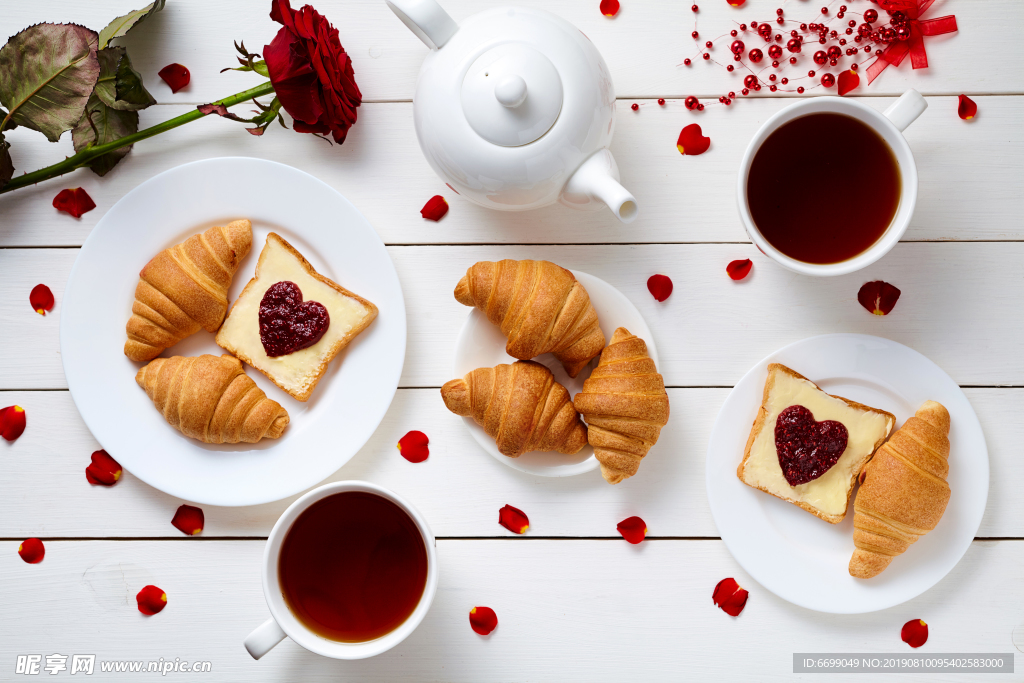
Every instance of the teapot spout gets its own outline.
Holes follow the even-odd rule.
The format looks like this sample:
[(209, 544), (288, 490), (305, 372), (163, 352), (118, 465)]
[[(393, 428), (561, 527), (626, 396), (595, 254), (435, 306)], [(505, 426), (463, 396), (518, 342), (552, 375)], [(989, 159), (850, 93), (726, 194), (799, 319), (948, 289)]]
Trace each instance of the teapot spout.
[(633, 222), (639, 213), (636, 198), (619, 183), (620, 174), (612, 154), (606, 149), (602, 149), (591, 156), (576, 170), (564, 187), (560, 200), (564, 204), (573, 208), (588, 209), (603, 203), (613, 212), (620, 221), (627, 224)]

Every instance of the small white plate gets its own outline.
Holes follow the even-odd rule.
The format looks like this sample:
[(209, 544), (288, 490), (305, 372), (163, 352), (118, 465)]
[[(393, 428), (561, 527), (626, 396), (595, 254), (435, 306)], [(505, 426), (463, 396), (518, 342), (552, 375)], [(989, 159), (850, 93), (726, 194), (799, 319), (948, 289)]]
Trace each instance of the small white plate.
[[(836, 334), (809, 338), (780, 349), (754, 366), (737, 384), (724, 402), (713, 428), (707, 456), (706, 477), (709, 502), (719, 533), (736, 560), (762, 586), (792, 603), (818, 611), (834, 613), (862, 613), (884, 609), (912, 599), (938, 582), (955, 566), (971, 544), (983, 516), (988, 495), (989, 469), (987, 446), (978, 418), (962, 390), (943, 370), (921, 354), (896, 342), (868, 335)], [(843, 522), (834, 526), (792, 504), (743, 484), (735, 474), (761, 400), (769, 362), (780, 362), (817, 383), (824, 391), (896, 414), (898, 428), (928, 399), (944, 404), (951, 416), (949, 472), (948, 481), (953, 494), (938, 527), (913, 544), (881, 574), (869, 580), (851, 578), (847, 569), (853, 550), (853, 497)]]
[[(371, 225), (347, 199), (315, 177), (279, 163), (249, 158), (218, 158), (186, 164), (157, 175), (128, 193), (107, 212), (89, 235), (72, 269), (63, 299), (60, 332), (62, 357), (69, 388), (81, 415), (97, 440), (122, 466), (148, 484), (177, 497), (204, 504), (228, 506), (253, 505), (285, 498), (318, 483), (344, 465), (372, 435), (393, 399), (404, 362), (406, 338), (405, 305), (398, 278), (387, 251)], [(228, 299), (233, 303), (252, 276), (269, 231), (277, 232), (299, 250), (319, 272), (376, 304), (380, 314), (332, 363), (305, 404), (294, 399), (253, 368), (245, 366), (247, 375), (289, 411), (290, 423), (283, 436), (253, 444), (214, 445), (187, 438), (168, 424), (133, 378), (142, 364), (127, 360), (122, 351), (139, 271), (156, 253), (214, 225), (223, 225), (239, 217), (253, 221), (253, 247), (234, 277)], [(226, 353), (214, 341), (214, 335), (202, 330), (165, 351), (162, 356)]]
[[(474, 369), (512, 363), (517, 361), (505, 352), (507, 340), (496, 325), (491, 324), (484, 313), (475, 308), (470, 311), (456, 344), (453, 374), (455, 378), (463, 377)], [(541, 476), (554, 477), (571, 476), (588, 472), (599, 466), (592, 447), (587, 445), (577, 454), (567, 455), (556, 452), (528, 452), (517, 458), (511, 458), (501, 454), (492, 438), (471, 417), (463, 417), (464, 421), (472, 435), (481, 447), (501, 462), (515, 469)], [(651, 357), (658, 366), (658, 355), (650, 330), (637, 309), (624, 295), (607, 282), (586, 273), (571, 271), (586, 290), (594, 306), (607, 342), (618, 327), (624, 327), (645, 341)], [(533, 359), (551, 369), (557, 381), (567, 389), (571, 398), (581, 391), (585, 380), (599, 360), (595, 358), (575, 379), (569, 378), (560, 362), (550, 352)]]

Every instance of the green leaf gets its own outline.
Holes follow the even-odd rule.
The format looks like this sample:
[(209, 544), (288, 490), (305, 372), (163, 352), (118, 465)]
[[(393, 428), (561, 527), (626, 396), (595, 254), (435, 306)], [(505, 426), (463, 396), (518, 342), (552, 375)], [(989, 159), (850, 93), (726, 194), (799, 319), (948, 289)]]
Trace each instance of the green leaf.
[[(89, 100), (85, 113), (74, 129), (72, 135), (75, 151), (80, 152), (92, 145), (101, 145), (137, 132), (139, 120), (137, 112), (117, 110), (107, 106), (98, 96), (93, 95)], [(88, 164), (97, 175), (103, 176), (115, 166), (132, 149), (131, 144), (95, 158)]]
[(124, 47), (115, 46), (98, 51), (97, 55), (100, 63), (100, 72), (96, 87), (94, 92), (106, 106), (123, 111), (136, 111), (153, 105), (156, 101), (143, 85), (141, 75), (134, 70)]
[(10, 152), (10, 143), (5, 140), (3, 134), (0, 132), (0, 190), (12, 178), (15, 170)]
[(124, 47), (113, 47), (105, 49), (97, 51), (97, 57), (100, 67), (100, 71), (94, 92), (107, 106), (113, 107), (116, 100), (116, 75), (119, 59), (127, 53)]
[(149, 16), (163, 9), (166, 0), (156, 0), (142, 9), (133, 11), (115, 19), (99, 33), (99, 49), (106, 48), (113, 39), (126, 35), (132, 28), (140, 23)]
[(8, 119), (8, 113), (0, 107), (0, 131), (9, 131), (17, 128), (17, 123), (12, 119)]
[(135, 71), (127, 54), (125, 54), (118, 63), (116, 78), (116, 103), (115, 108), (126, 110), (138, 110), (146, 108), (156, 103), (155, 99), (144, 87), (141, 74)]
[(55, 24), (45, 23), (31, 26), (11, 38), (0, 50), (0, 104), (7, 107), (16, 123), (41, 132), (51, 141), (56, 142), (62, 133), (72, 128), (81, 117), (98, 78), (100, 69), (97, 55), (97, 34), (87, 28), (73, 24)]

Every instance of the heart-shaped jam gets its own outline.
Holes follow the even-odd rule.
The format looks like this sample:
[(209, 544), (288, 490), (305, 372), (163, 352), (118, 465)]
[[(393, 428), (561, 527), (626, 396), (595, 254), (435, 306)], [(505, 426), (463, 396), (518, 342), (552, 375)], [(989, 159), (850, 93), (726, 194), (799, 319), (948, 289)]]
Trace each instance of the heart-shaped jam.
[(281, 281), (268, 288), (261, 301), (259, 311), (259, 326), (261, 342), (268, 356), (273, 357), (283, 356), (316, 344), (323, 337), (329, 326), (330, 320), (327, 308), (317, 301), (303, 301), (303, 296), (299, 287), (291, 281)]
[(833, 467), (846, 449), (848, 441), (848, 430), (842, 423), (832, 420), (816, 422), (810, 410), (803, 406), (793, 405), (782, 411), (778, 416), (775, 428), (775, 441), (780, 465), (787, 482), (792, 486), (804, 484), (820, 477)]

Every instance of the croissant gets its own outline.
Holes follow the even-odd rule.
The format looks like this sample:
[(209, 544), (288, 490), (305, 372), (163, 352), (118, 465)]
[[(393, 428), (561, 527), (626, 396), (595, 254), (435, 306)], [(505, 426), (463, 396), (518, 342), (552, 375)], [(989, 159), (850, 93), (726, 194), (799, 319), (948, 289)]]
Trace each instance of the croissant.
[(518, 361), (512, 364), (502, 364), (492, 368), (477, 368), (462, 378), (447, 382), (440, 391), (447, 408), (456, 415), (472, 417), (495, 441), (501, 454), (514, 458), (531, 451), (557, 451), (564, 454), (575, 454), (587, 444), (587, 430), (570, 400), (568, 391), (554, 379), (552, 372), (546, 367), (533, 361)]
[(235, 357), (226, 354), (221, 356), (176, 357), (155, 359), (137, 372), (136, 381), (147, 393), (169, 424), (188, 436), (206, 443), (255, 443), (264, 438), (279, 438), (289, 423), (289, 414), (279, 403), (267, 398), (264, 392), (245, 374), (241, 362)]
[(644, 341), (620, 326), (613, 334), (610, 344), (602, 353), (598, 365), (584, 384), (583, 391), (575, 396), (574, 405), (587, 422), (589, 443), (593, 446), (605, 480), (614, 485), (636, 474), (641, 461), (657, 441), (662, 427), (667, 424), (669, 416), (669, 402), (663, 379), (649, 355)]
[(935, 528), (946, 508), (951, 492), (947, 482), (948, 466), (950, 417), (945, 407), (935, 401), (927, 401), (878, 451), (860, 474), (861, 483), (854, 506), (854, 540), (856, 548), (849, 564), (849, 573), (856, 578), (871, 578), (883, 571), (895, 557), (901, 554), (922, 535)]
[(228, 289), (240, 262), (249, 252), (252, 242), (251, 222), (243, 219), (231, 222), (225, 227), (213, 227), (157, 254), (141, 271), (130, 318), (126, 326), (127, 338), (123, 351), (130, 360), (145, 362), (157, 357), (162, 351), (203, 328), (215, 333), (223, 321), (228, 307)]
[(569, 271), (548, 261), (517, 260), (503, 260), (498, 262), (481, 261), (470, 267), (455, 289), (455, 298), (464, 305), (476, 307), (485, 313), (489, 321), (499, 326), (508, 341), (505, 351), (512, 357), (526, 361), (551, 351), (571, 377), (575, 378), (591, 359), (600, 354), (605, 342), (595, 310), (585, 289)]

